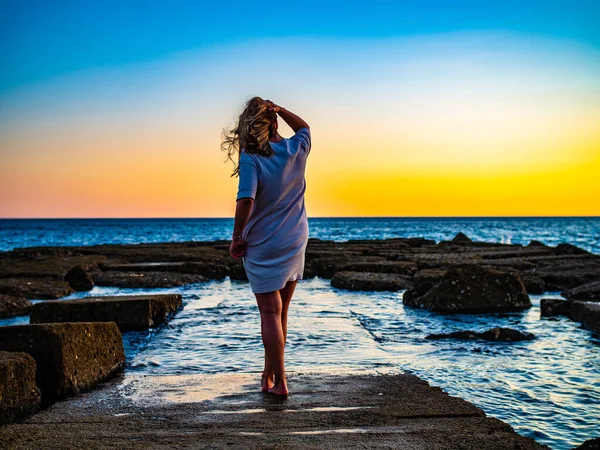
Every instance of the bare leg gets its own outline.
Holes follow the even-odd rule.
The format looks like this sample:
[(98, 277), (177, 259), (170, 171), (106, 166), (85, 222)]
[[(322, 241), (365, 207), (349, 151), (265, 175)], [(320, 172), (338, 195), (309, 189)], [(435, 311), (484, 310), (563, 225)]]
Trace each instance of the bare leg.
[(285, 287), (279, 290), (282, 301), (282, 313), (281, 315), (282, 327), (284, 338), (284, 343), (288, 342), (287, 341), (287, 325), (288, 311), (291, 300), (297, 283), (297, 281), (290, 281), (286, 283)]
[(281, 318), (282, 310), (282, 299), (279, 291), (255, 294), (261, 316), (261, 329), (262, 339), (266, 355), (265, 366), (268, 366), (267, 378), (272, 371), (274, 378), (274, 386), (267, 391), (270, 393), (281, 395), (287, 395), (288, 391), (285, 377), (284, 360), (284, 337)]

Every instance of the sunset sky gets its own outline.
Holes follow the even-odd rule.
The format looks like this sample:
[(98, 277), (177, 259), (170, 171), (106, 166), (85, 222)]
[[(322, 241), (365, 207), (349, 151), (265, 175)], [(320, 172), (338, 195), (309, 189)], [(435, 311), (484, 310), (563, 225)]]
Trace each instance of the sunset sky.
[[(2, 2), (0, 18), (0, 217), (233, 217), (238, 181), (220, 149), (221, 130), (233, 124), (245, 100), (255, 95), (270, 99), (303, 117), (311, 126), (313, 142), (308, 162), (306, 204), (309, 216), (423, 216), (600, 215), (600, 3), (596, 1), (547, 1), (282, 2), (118, 1), (13, 1)], [(288, 138), (293, 132), (281, 123), (280, 133)]]

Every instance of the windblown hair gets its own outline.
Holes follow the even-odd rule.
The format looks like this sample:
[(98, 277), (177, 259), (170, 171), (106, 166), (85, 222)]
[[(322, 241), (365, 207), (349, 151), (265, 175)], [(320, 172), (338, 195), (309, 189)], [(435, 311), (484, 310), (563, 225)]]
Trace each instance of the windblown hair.
[(277, 114), (269, 109), (269, 105), (260, 97), (254, 97), (247, 101), (243, 111), (240, 115), (236, 124), (231, 130), (223, 129), (223, 140), (221, 144), (221, 149), (227, 153), (226, 162), (229, 158), (234, 164), (234, 169), (231, 176), (239, 176), (239, 163), (242, 150), (248, 153), (260, 155), (268, 157), (274, 154), (268, 139), (276, 133), (276, 126)]

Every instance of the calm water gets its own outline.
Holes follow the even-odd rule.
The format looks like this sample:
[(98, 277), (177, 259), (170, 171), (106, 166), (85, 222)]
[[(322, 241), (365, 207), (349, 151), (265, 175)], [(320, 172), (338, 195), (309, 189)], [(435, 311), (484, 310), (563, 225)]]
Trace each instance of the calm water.
[[(533, 308), (526, 312), (501, 315), (448, 316), (402, 307), (402, 293), (349, 292), (332, 288), (327, 280), (317, 278), (299, 283), (290, 312), (287, 354), (288, 371), (293, 372), (327, 372), (338, 373), (411, 371), (428, 381), (479, 406), (488, 414), (510, 423), (517, 431), (557, 450), (570, 448), (597, 434), (600, 426), (600, 339), (567, 318), (540, 319), (539, 296), (532, 296)], [(224, 280), (165, 289), (126, 289), (95, 287), (91, 292), (74, 294), (68, 297), (138, 293), (182, 293), (185, 307), (161, 330), (145, 333), (123, 333), (130, 370), (146, 374), (177, 374), (235, 372), (257, 372), (262, 370), (262, 348), (257, 308), (247, 283)], [(599, 253), (598, 234), (600, 219), (561, 218), (554, 219), (313, 219), (310, 224), (313, 237), (337, 240), (402, 236), (424, 236), (438, 240), (452, 238), (459, 230), (478, 240), (528, 243), (532, 238), (548, 243), (569, 242)], [(0, 222), (0, 235), (5, 249), (33, 245), (77, 245), (107, 242), (145, 242), (223, 239), (230, 233), (231, 221), (223, 219), (199, 220), (87, 220), (9, 221)], [(495, 326), (504, 326), (535, 333), (536, 340), (517, 343), (496, 343), (424, 340), (426, 334), (469, 329), (481, 331)], [(29, 322), (27, 317), (0, 321), (0, 325)], [(548, 293), (543, 297), (559, 297), (558, 293)]]
[[(552, 246), (562, 242), (572, 243), (595, 253), (600, 253), (600, 217), (584, 218), (317, 218), (309, 219), (310, 236), (323, 239), (341, 241), (352, 239), (376, 239), (419, 236), (439, 241), (451, 239), (460, 231), (479, 241), (528, 244), (533, 238)], [(233, 219), (0, 219), (0, 250), (10, 250), (14, 248), (43, 245), (57, 246), (64, 245), (91, 245), (107, 243), (136, 243), (194, 241), (210, 241), (230, 238), (233, 225)]]

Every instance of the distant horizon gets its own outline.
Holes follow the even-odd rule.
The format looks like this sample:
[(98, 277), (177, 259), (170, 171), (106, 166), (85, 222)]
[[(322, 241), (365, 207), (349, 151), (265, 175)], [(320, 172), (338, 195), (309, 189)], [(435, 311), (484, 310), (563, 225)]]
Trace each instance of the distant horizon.
[[(558, 219), (563, 218), (567, 219), (572, 218), (589, 218), (600, 219), (600, 215), (538, 215), (532, 216), (500, 215), (480, 216), (478, 216), (308, 216), (308, 219), (464, 219), (526, 219), (547, 218)], [(233, 217), (0, 217), (0, 220), (233, 220)]]

